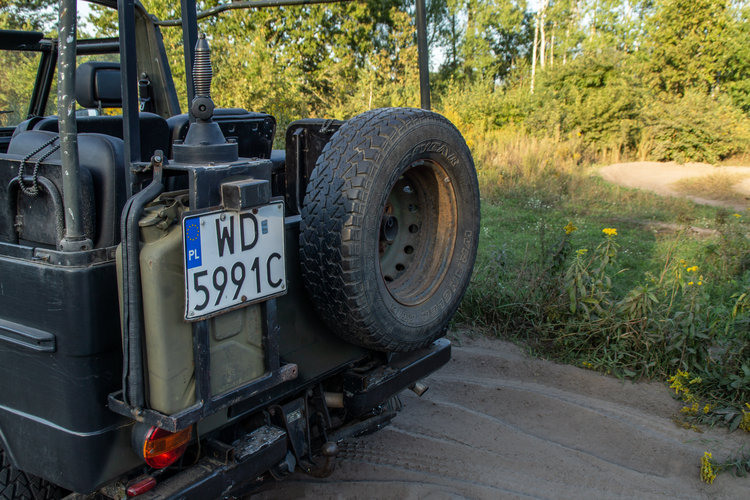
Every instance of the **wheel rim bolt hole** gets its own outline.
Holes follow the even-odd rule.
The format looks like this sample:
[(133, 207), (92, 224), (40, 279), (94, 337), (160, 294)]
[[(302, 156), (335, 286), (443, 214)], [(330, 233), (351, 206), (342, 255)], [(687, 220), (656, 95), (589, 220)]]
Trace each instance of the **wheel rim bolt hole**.
[(406, 255), (410, 255), (414, 252), (414, 248), (411, 245), (407, 245), (404, 249), (404, 253), (408, 254)]
[(415, 224), (411, 224), (408, 229), (410, 233), (415, 234), (419, 231), (419, 226), (418, 226)]
[(398, 233), (398, 221), (396, 217), (387, 215), (382, 218), (383, 220), (381, 226), (381, 239), (390, 244), (395, 240)]

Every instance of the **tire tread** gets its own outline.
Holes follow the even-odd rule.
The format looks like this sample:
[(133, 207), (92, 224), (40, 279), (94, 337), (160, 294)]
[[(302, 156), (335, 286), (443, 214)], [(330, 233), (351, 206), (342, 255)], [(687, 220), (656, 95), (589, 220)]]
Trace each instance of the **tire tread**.
[(63, 490), (52, 483), (38, 477), (16, 469), (10, 462), (4, 449), (0, 448), (0, 500), (57, 500), (62, 498)]
[(359, 254), (360, 237), (365, 217), (362, 192), (369, 189), (378, 170), (378, 165), (390, 144), (408, 130), (425, 121), (449, 126), (461, 138), (460, 134), (449, 121), (440, 115), (425, 110), (409, 108), (382, 108), (363, 113), (346, 122), (326, 145), (310, 177), (302, 210), (302, 220), (300, 228), (300, 260), (303, 278), (319, 313), (332, 329), (347, 340), (365, 347), (383, 351), (407, 351), (426, 346), (444, 333), (445, 328), (413, 341), (393, 338), (380, 328), (372, 310), (367, 306), (362, 276), (356, 261)]

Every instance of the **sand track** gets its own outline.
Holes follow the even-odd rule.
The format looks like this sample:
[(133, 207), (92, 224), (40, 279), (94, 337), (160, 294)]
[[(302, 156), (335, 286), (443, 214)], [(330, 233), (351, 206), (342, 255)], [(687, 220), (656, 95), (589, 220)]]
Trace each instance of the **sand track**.
[[(742, 176), (750, 176), (750, 167), (721, 167), (703, 163), (692, 163), (678, 164), (674, 162), (644, 162), (621, 163), (601, 167), (598, 171), (599, 175), (606, 181), (628, 187), (637, 188), (648, 190), (664, 196), (676, 196), (688, 198), (697, 203), (715, 206), (726, 207), (740, 210), (747, 207), (749, 203), (735, 203), (722, 200), (712, 200), (679, 192), (674, 186), (677, 181), (688, 178), (704, 177), (712, 174), (719, 173)], [(733, 186), (733, 190), (750, 199), (750, 178), (746, 178)]]
[(505, 342), (483, 338), (461, 338), (454, 342), (453, 361), (426, 380), (431, 389), (421, 399), (407, 391), (402, 397), (405, 407), (389, 426), (372, 435), (344, 441), (336, 470), (328, 479), (314, 479), (298, 473), (280, 483), (273, 484), (256, 498), (543, 498), (555, 499), (610, 498), (750, 498), (750, 480), (722, 474), (712, 486), (699, 481), (700, 458), (707, 449), (720, 459), (750, 444), (750, 434), (712, 430), (700, 433), (679, 427), (671, 420), (680, 407), (663, 383), (628, 383), (590, 371), (526, 357), (517, 346)]

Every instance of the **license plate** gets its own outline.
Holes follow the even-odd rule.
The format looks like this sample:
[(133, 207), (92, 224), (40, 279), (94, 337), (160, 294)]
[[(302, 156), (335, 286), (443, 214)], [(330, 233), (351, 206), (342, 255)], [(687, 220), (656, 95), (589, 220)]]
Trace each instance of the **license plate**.
[(186, 287), (185, 320), (196, 321), (223, 311), (248, 305), (286, 292), (284, 256), (284, 217), (283, 203), (278, 202), (244, 211), (219, 211), (184, 217), (182, 224)]

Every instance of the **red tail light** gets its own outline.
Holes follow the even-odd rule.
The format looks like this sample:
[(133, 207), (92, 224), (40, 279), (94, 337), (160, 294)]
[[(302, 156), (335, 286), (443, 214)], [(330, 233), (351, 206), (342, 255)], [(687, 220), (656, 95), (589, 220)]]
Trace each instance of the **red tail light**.
[(134, 445), (136, 452), (140, 454), (149, 466), (158, 469), (167, 467), (179, 459), (185, 451), (191, 438), (192, 426), (177, 432), (173, 433), (164, 430), (157, 427), (144, 427), (137, 425), (134, 429)]

